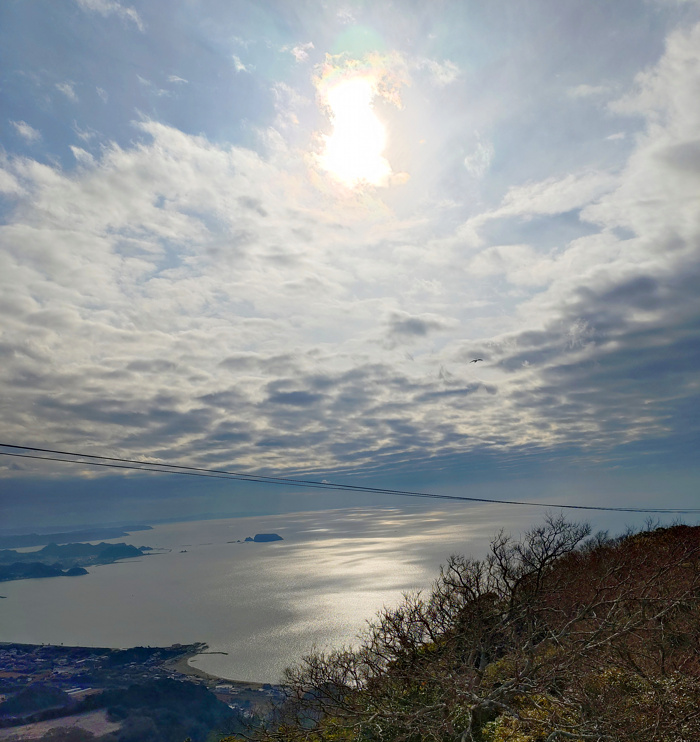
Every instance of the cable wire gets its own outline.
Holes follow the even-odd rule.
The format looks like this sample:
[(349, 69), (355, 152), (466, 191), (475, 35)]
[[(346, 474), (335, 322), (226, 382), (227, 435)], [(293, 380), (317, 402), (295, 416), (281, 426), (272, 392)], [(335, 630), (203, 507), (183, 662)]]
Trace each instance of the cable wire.
[[(700, 509), (692, 508), (683, 509), (667, 508), (631, 508), (584, 505), (558, 504), (451, 495), (336, 483), (321, 481), (286, 478), (242, 473), (228, 470), (212, 469), (157, 462), (147, 462), (131, 459), (73, 452), (0, 442), (0, 447), (35, 452), (31, 454), (0, 451), (0, 455), (37, 460), (41, 460), (118, 469), (123, 469), (164, 474), (173, 474), (281, 485), (327, 490), (361, 492), (365, 493), (407, 497), (508, 505), (517, 505), (558, 509), (565, 509), (656, 514), (682, 514), (699, 513)], [(56, 456), (38, 455), (39, 454), (56, 454)]]

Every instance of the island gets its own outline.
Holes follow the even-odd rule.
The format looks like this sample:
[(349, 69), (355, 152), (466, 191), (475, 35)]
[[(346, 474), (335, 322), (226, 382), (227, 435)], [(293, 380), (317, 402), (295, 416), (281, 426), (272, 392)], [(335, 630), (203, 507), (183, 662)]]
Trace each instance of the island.
[(152, 530), (152, 526), (139, 524), (137, 525), (113, 526), (98, 526), (76, 530), (39, 534), (39, 533), (0, 535), (0, 549), (24, 548), (52, 543), (64, 544), (117, 538), (125, 536), (137, 531)]
[(125, 543), (111, 544), (103, 542), (98, 544), (78, 543), (63, 544), (51, 543), (38, 550), (26, 552), (21, 552), (11, 549), (0, 550), (0, 581), (65, 576), (80, 576), (88, 573), (86, 567), (113, 563), (118, 560), (142, 556), (153, 549), (145, 546), (137, 547)]
[(284, 539), (276, 533), (271, 533), (267, 534), (257, 534), (253, 537), (246, 537), (245, 541), (248, 542), (257, 542), (255, 543), (268, 542), (280, 541)]

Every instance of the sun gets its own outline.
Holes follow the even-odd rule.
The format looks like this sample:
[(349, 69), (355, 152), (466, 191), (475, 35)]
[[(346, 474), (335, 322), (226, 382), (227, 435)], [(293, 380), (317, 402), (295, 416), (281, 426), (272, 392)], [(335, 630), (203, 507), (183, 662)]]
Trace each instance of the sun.
[(329, 108), (333, 129), (331, 135), (323, 135), (324, 150), (319, 159), (321, 167), (350, 188), (361, 184), (382, 185), (387, 183), (392, 173), (390, 165), (383, 155), (387, 142), (386, 128), (376, 115), (373, 104), (376, 93), (376, 83), (368, 75), (342, 79), (325, 91), (325, 102)]

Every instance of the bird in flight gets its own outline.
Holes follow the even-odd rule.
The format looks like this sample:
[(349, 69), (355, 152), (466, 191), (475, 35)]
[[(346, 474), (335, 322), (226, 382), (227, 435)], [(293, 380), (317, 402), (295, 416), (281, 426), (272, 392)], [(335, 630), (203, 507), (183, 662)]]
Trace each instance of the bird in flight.
[(484, 360), (481, 358), (471, 359), (470, 363), (476, 363)]

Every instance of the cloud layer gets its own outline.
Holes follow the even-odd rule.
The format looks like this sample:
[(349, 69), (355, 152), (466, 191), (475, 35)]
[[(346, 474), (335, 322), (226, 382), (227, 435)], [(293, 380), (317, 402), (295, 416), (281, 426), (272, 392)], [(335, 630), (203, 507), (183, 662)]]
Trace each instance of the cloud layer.
[[(391, 188), (350, 190), (328, 180), (317, 164), (310, 135), (302, 147), (297, 129), (312, 99), (277, 84), (277, 119), (251, 130), (251, 142), (231, 145), (143, 114), (133, 122), (131, 141), (73, 145), (70, 165), (10, 152), (0, 162), (0, 188), (7, 198), (6, 222), (0, 231), (1, 419), (4, 440), (250, 470), (333, 472), (418, 467), (440, 459), (490, 451), (506, 457), (529, 451), (555, 456), (575, 450), (592, 461), (613, 461), (627, 447), (667, 445), (697, 434), (700, 338), (700, 26), (673, 31), (657, 64), (640, 73), (628, 91), (606, 105), (605, 116), (638, 124), (629, 152), (611, 162), (602, 159), (499, 185), (498, 171), (504, 136), (472, 137), (472, 144), (443, 162), (434, 150), (429, 166), (417, 144), (410, 153), (386, 152), (394, 170), (409, 169), (411, 181)], [(405, 114), (411, 116), (418, 89), (441, 97), (464, 76), (460, 65), (416, 55), (405, 61), (415, 78), (405, 91)], [(492, 176), (492, 196), (470, 201), (436, 195), (454, 176), (468, 189)], [(82, 9), (119, 16), (146, 30), (136, 11), (113, 1), (79, 0)], [(571, 105), (608, 96), (608, 87), (581, 83), (560, 94)], [(318, 44), (307, 42), (285, 47), (298, 66), (308, 63)], [(27, 144), (40, 140), (39, 131), (21, 119), (12, 124)], [(252, 74), (260, 65), (230, 54), (236, 70)], [(54, 85), (76, 102), (83, 91), (65, 80)], [(168, 76), (180, 91), (194, 86), (189, 77)]]

